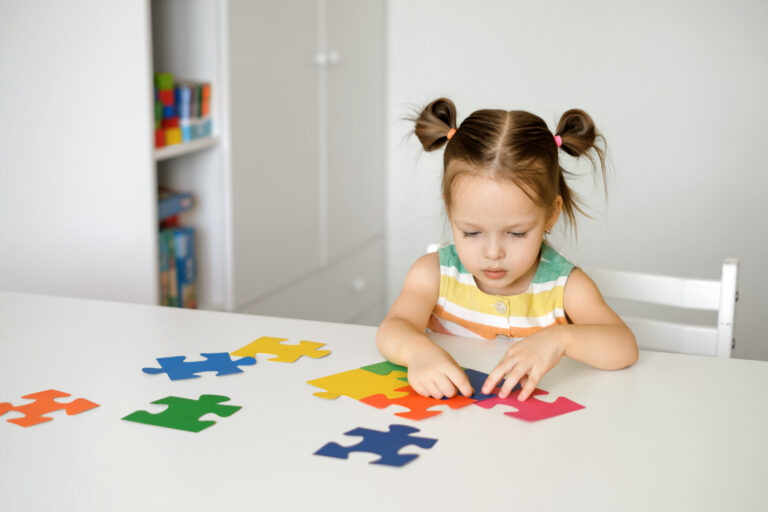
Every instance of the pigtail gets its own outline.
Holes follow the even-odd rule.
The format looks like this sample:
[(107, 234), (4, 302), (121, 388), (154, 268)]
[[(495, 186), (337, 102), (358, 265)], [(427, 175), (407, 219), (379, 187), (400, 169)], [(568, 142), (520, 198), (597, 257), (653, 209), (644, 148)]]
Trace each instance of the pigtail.
[[(587, 113), (579, 109), (572, 109), (565, 112), (560, 119), (556, 133), (562, 140), (561, 148), (568, 154), (575, 157), (587, 156), (596, 170), (599, 165), (604, 185), (606, 178), (605, 149), (606, 144), (603, 136), (598, 132), (592, 119)], [(594, 160), (596, 155), (598, 161)]]
[[(556, 133), (560, 137), (561, 143), (560, 148), (566, 153), (574, 157), (587, 156), (596, 172), (599, 169), (603, 184), (603, 188), (607, 192), (606, 184), (605, 141), (603, 135), (598, 132), (592, 119), (587, 113), (579, 109), (572, 109), (565, 112), (560, 119)], [(590, 218), (582, 207), (581, 201), (566, 183), (566, 177), (571, 174), (560, 166), (559, 181), (559, 192), (563, 201), (563, 211), (570, 226), (576, 231), (576, 211)]]
[(449, 139), (449, 134), (452, 135), (451, 131), (456, 129), (456, 109), (454, 103), (450, 100), (446, 98), (440, 98), (427, 105), (415, 119), (415, 128), (414, 132), (420, 141), (425, 151), (431, 151), (436, 150), (443, 146)]

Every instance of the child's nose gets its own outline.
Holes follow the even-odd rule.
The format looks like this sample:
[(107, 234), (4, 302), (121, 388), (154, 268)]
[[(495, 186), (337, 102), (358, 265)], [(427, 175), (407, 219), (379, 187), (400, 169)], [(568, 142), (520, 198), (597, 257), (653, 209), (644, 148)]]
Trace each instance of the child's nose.
[(489, 260), (496, 260), (504, 258), (504, 253), (502, 245), (496, 240), (489, 240), (484, 249), (484, 257)]

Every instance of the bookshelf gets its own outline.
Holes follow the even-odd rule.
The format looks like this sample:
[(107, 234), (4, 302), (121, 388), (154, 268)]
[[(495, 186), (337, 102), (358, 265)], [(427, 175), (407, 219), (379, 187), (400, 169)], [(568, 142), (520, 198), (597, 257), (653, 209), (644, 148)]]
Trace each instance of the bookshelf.
[(187, 155), (213, 147), (219, 143), (219, 136), (212, 136), (191, 141), (186, 143), (167, 146), (155, 149), (154, 153), (155, 161), (157, 162), (180, 156)]
[(195, 227), (197, 264), (197, 302), (201, 309), (223, 310), (228, 308), (227, 276), (228, 272), (227, 239), (227, 159), (225, 153), (226, 126), (225, 97), (227, 86), (225, 71), (224, 39), (226, 14), (226, 2), (219, 0), (151, 0), (152, 71), (173, 73), (175, 79), (207, 82), (211, 84), (211, 114), (213, 134), (208, 137), (154, 149), (156, 184), (179, 192), (192, 192), (195, 207), (180, 215), (181, 225)]

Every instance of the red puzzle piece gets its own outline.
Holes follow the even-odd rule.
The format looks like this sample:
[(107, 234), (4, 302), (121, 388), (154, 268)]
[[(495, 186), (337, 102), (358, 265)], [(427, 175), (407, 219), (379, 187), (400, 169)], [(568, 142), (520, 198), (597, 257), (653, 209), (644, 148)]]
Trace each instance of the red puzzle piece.
[(505, 412), (504, 415), (515, 417), (527, 421), (536, 421), (564, 414), (585, 408), (585, 406), (572, 401), (564, 397), (559, 397), (553, 402), (544, 402), (533, 397), (548, 394), (548, 392), (537, 388), (528, 399), (522, 402), (517, 399), (521, 390), (514, 391), (505, 399), (497, 396), (489, 399), (477, 402), (476, 405), (487, 409), (489, 409), (498, 404), (508, 405), (517, 409), (517, 411)]
[(430, 406), (445, 405), (453, 409), (461, 408), (477, 401), (460, 395), (447, 399), (436, 399), (419, 395), (411, 386), (406, 386), (395, 390), (401, 392), (407, 392), (408, 395), (398, 398), (391, 399), (383, 394), (378, 394), (363, 398), (360, 401), (369, 405), (382, 409), (392, 405), (399, 405), (408, 408), (410, 411), (394, 413), (396, 415), (405, 418), (416, 420), (424, 419), (430, 417), (440, 414), (442, 411), (429, 410)]
[(71, 396), (70, 394), (51, 389), (23, 396), (24, 399), (34, 400), (33, 402), (18, 406), (14, 406), (9, 403), (0, 403), (0, 416), (10, 411), (16, 411), (25, 415), (24, 417), (8, 419), (8, 422), (27, 427), (50, 421), (54, 418), (43, 416), (51, 412), (64, 409), (68, 415), (78, 414), (99, 406), (99, 405), (88, 400), (80, 398), (67, 403), (56, 402), (55, 398), (62, 398)]

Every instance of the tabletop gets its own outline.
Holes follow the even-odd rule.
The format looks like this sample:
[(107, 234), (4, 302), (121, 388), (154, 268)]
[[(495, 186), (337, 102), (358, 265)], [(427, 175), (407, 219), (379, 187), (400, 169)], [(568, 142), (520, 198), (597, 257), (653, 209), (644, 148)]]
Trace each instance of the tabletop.
[[(453, 510), (509, 507), (518, 510), (765, 510), (768, 449), (768, 401), (759, 394), (768, 387), (768, 363), (642, 351), (636, 365), (622, 371), (601, 371), (565, 358), (538, 385), (549, 393), (543, 400), (565, 397), (584, 406), (582, 410), (531, 423), (506, 415), (507, 407), (436, 408), (443, 413), (420, 421), (394, 416), (402, 407), (379, 409), (345, 396), (332, 400), (317, 397), (308, 381), (382, 361), (375, 347), (375, 327), (0, 292), (0, 402), (23, 404), (22, 396), (48, 389), (56, 389), (96, 403), (100, 406), (71, 417), (59, 411), (48, 414), (54, 420), (25, 428), (7, 421), (22, 415), (13, 410), (0, 417), (0, 506), (4, 510), (213, 510), (295, 510), (387, 510), (401, 505), (416, 509)], [(255, 366), (242, 366), (243, 373), (182, 380), (144, 373), (141, 368), (158, 366), (157, 358), (182, 355), (199, 360), (201, 353), (231, 352), (263, 336), (322, 342), (331, 354), (318, 359), (303, 357), (292, 363), (269, 361), (271, 355), (257, 354)], [(438, 440), (430, 449), (408, 445), (399, 452), (419, 455), (401, 468), (370, 464), (378, 455), (354, 451), (347, 460), (313, 455), (329, 441), (350, 447), (361, 439), (343, 434), (358, 427), (384, 431), (392, 424), (416, 427), (417, 435)], [(168, 396), (194, 398), (204, 394), (225, 396), (242, 409), (227, 417), (205, 415), (217, 424), (195, 433), (121, 420), (138, 409), (158, 413), (163, 407), (149, 403)], [(433, 335), (464, 367), (488, 372), (506, 350), (506, 343)]]

